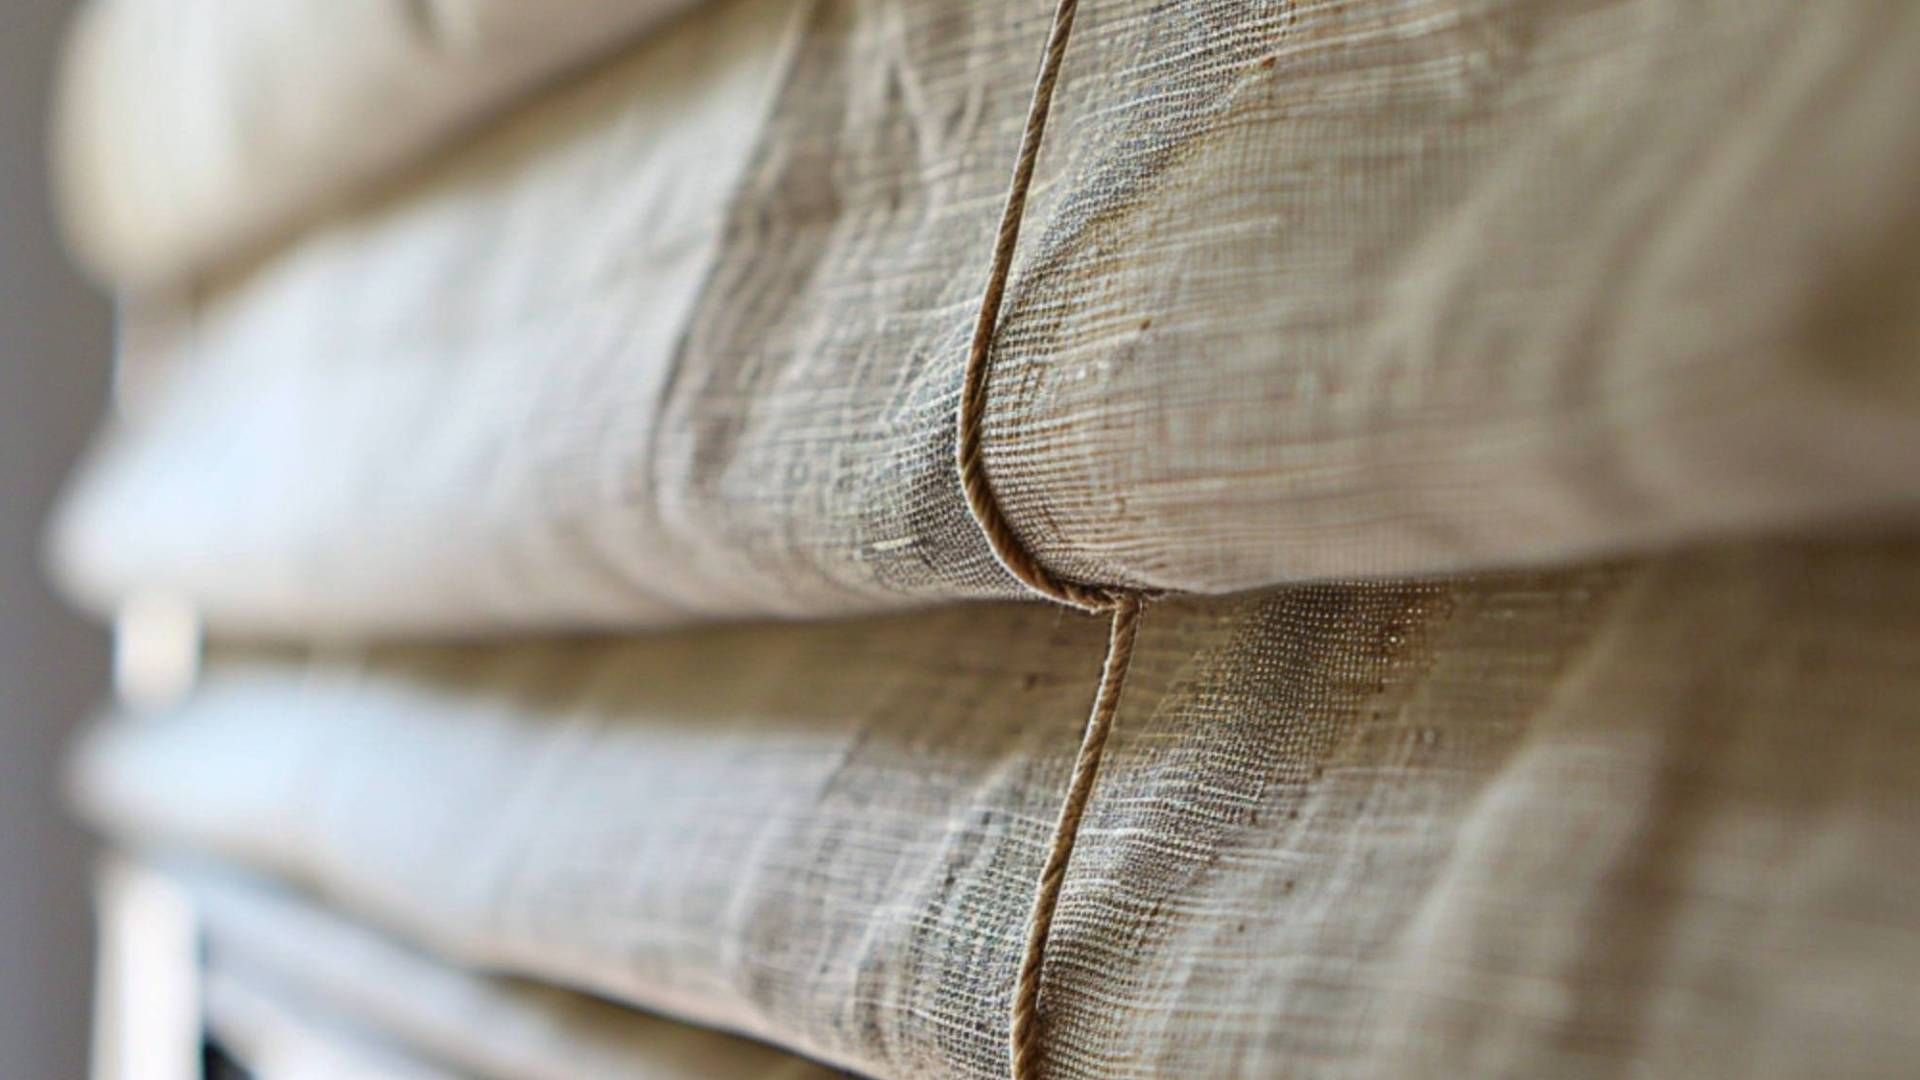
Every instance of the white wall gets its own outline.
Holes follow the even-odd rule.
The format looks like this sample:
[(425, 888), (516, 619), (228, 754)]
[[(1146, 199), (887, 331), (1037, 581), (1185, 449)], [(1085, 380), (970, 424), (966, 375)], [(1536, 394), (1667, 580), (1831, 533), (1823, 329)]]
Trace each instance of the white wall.
[(43, 150), (48, 80), (68, 5), (57, 0), (0, 0), (0, 1079), (67, 1080), (84, 1075), (91, 924), (87, 891), (88, 841), (63, 817), (58, 804), (57, 758), (74, 727), (104, 691), (105, 638), (66, 613), (43, 585), (39, 561), (41, 523), (57, 485), (103, 406), (110, 341), (107, 303), (66, 267), (49, 224)]

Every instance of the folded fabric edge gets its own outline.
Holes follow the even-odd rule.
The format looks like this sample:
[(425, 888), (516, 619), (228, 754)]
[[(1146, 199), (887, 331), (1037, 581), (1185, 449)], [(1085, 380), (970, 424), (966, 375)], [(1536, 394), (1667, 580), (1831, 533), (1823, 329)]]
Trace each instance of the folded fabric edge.
[(93, 0), (74, 14), (56, 80), (51, 139), (56, 214), (75, 259), (101, 281), (140, 293), (178, 286), (224, 265), (245, 262), (303, 224), (351, 200), (551, 83), (613, 55), (702, 0), (579, 0), (533, 18), (495, 0), (384, 3), (345, 13), (307, 0), (290, 0), (250, 10), (217, 4)]
[(401, 943), (329, 909), (291, 887), (236, 868), (178, 856), (158, 856), (150, 863), (179, 885), (194, 904), (213, 977), (225, 976), (316, 1015), (334, 1018), (425, 1061), (445, 1063), (466, 1074), (559, 1077), (689, 1078), (728, 1075), (802, 1078), (843, 1075), (774, 1047), (727, 1033), (689, 1025), (558, 986), (466, 970)]

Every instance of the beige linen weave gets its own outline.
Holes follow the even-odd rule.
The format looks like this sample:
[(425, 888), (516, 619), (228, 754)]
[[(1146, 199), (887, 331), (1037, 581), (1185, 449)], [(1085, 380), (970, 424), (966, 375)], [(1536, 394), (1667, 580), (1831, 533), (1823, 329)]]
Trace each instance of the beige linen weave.
[[(640, 1013), (602, 1000), (525, 980), (482, 975), (454, 968), (263, 882), (202, 867), (176, 867), (175, 877), (190, 893), (202, 931), (210, 980), (236, 986), (236, 1014), (257, 999), (292, 1018), (329, 1018), (336, 1027), (359, 1029), (364, 1040), (402, 1049), (421, 1061), (438, 1063), (462, 1075), (521, 1080), (709, 1080), (726, 1076), (762, 1080), (822, 1080), (838, 1073), (764, 1045)], [(228, 1027), (244, 1023), (247, 1015), (231, 1015)]]
[(119, 287), (180, 286), (193, 274), (252, 250), (431, 151), (552, 77), (597, 56), (695, 2), (684, 0), (92, 0), (80, 5), (63, 68), (53, 135), (63, 215), (70, 241), (90, 269)]
[[(1613, 554), (1835, 519), (1912, 515), (1920, 466), (1920, 201), (1920, 7), (1902, 0), (1591, 0), (1104, 0), (1082, 4), (1032, 191), (988, 387), (986, 468), (1013, 529), (1046, 566), (1088, 583), (1210, 593), (1353, 575), (1424, 574)], [(832, 615), (1021, 592), (987, 555), (954, 480), (952, 430), (962, 363), (1051, 5), (1034, 0), (707, 3), (600, 74), (546, 98), (383, 197), (328, 222), (196, 302), (163, 401), (110, 438), (67, 509), (55, 547), (63, 579), (100, 609), (149, 588), (184, 595), (219, 633), (350, 634), (672, 624), (692, 618)]]
[[(1449, 581), (1308, 586), (1149, 607), (1106, 763), (1069, 870), (1044, 974), (1046, 1060), (1049, 1077), (1493, 1075), (1901, 1075), (1920, 1055), (1910, 1002), (1920, 959), (1920, 712), (1920, 552), (1912, 543), (1835, 542), (1714, 547), (1644, 562)], [(1097, 622), (1032, 604), (793, 626), (748, 626), (615, 640), (337, 652), (311, 660), (228, 657), (177, 713), (104, 726), (77, 760), (74, 788), (93, 818), (124, 839), (196, 849), (278, 873), (456, 963), (545, 979), (774, 1042), (879, 1077), (1004, 1076), (1006, 1008), (1029, 900), (1104, 638)]]

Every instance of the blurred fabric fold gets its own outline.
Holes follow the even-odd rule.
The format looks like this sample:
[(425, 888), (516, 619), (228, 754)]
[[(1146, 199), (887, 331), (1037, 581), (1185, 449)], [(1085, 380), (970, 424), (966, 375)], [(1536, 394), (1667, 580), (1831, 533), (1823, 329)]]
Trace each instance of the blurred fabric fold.
[(71, 242), (88, 266), (111, 284), (135, 289), (175, 285), (263, 247), (418, 162), (546, 82), (598, 59), (698, 0), (376, 0), (93, 0), (80, 6), (65, 60), (54, 140), (64, 214)]
[[(272, 1043), (272, 1030), (300, 1022), (357, 1031), (359, 1043), (392, 1049), (460, 1075), (533, 1080), (704, 1080), (715, 1077), (816, 1080), (841, 1074), (758, 1043), (676, 1023), (553, 986), (460, 970), (387, 938), (282, 888), (229, 871), (184, 864), (166, 868), (194, 901), (206, 950), (213, 1029), (240, 1044)], [(342, 1040), (315, 1036), (322, 1047)]]
[[(1897, 1075), (1920, 1051), (1904, 1002), (1920, 957), (1920, 865), (1907, 856), (1919, 823), (1920, 563), (1910, 542), (1719, 546), (1643, 562), (1461, 580), (1317, 586), (1154, 605), (1144, 617), (1127, 695), (1064, 889), (1045, 974), (1049, 1076), (1560, 1074), (1618, 1069), (1723, 1076)], [(1002, 605), (809, 626), (744, 626), (619, 640), (218, 657), (204, 692), (170, 715), (115, 721), (94, 733), (75, 767), (74, 790), (93, 818), (122, 840), (196, 850), (272, 872), (456, 964), (565, 985), (762, 1038), (873, 1076), (998, 1076), (1006, 1069), (1004, 1015), (1031, 889), (1102, 643), (1097, 624), (1034, 605)]]

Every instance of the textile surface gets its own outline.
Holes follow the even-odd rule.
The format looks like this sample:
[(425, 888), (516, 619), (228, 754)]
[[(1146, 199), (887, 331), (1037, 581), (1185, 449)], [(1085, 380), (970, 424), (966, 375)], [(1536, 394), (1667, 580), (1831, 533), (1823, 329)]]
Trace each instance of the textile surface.
[[(1049, 1077), (1231, 1075), (1900, 1075), (1920, 1053), (1908, 1003), (1920, 956), (1920, 865), (1909, 856), (1920, 818), (1920, 557), (1910, 542), (1829, 541), (1706, 548), (1640, 562), (1459, 580), (1306, 586), (1149, 607), (1120, 714), (1060, 902), (1041, 998)], [(523, 974), (750, 1034), (873, 1076), (1003, 1076), (1006, 1007), (1030, 893), (1103, 645), (1097, 621), (1033, 605), (994, 605), (838, 623), (708, 629), (632, 639), (217, 656), (205, 689), (171, 714), (104, 725), (77, 759), (73, 788), (94, 819), (131, 842), (190, 848), (271, 871), (423, 948), (475, 969)]]
[[(1067, 56), (1001, 323), (988, 393), (985, 461), (999, 499), (1025, 546), (1062, 575), (1091, 583), (1210, 593), (1350, 576), (1429, 574), (1610, 555), (1854, 517), (1911, 517), (1918, 474), (1920, 163), (1920, 9), (1902, 0), (1851, 0), (1814, 11), (1792, 0), (1365, 0), (1114, 0), (1085, 4)], [(1020, 593), (977, 537), (954, 480), (952, 428), (962, 361), (1050, 7), (1034, 0), (729, 1), (706, 5), (616, 64), (190, 302), (161, 400), (109, 440), (63, 516), (56, 559), (72, 591), (100, 609), (146, 589), (183, 595), (218, 633), (349, 634), (671, 624), (706, 617), (825, 616)]]
[(210, 980), (238, 986), (234, 1013), (259, 998), (293, 1016), (332, 1016), (373, 1035), (367, 1040), (395, 1047), (463, 1075), (533, 1080), (592, 1080), (738, 1077), (765, 1080), (823, 1080), (838, 1073), (757, 1043), (657, 1018), (593, 998), (521, 980), (485, 976), (450, 967), (279, 889), (236, 875), (195, 867), (174, 869), (193, 897), (206, 945)]
[(593, 58), (690, 5), (693, 0), (549, 0), (533, 6), (512, 0), (377, 0), (340, 4), (317, 0), (93, 0), (80, 6), (64, 66), (54, 142), (68, 236), (89, 268), (116, 285), (137, 288), (174, 286), (275, 239), (279, 234), (340, 204), (556, 75)]

